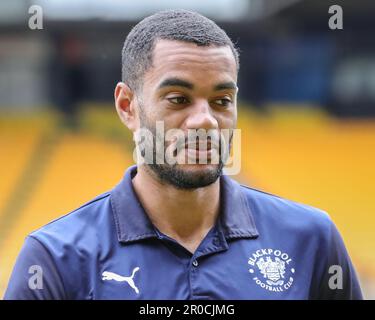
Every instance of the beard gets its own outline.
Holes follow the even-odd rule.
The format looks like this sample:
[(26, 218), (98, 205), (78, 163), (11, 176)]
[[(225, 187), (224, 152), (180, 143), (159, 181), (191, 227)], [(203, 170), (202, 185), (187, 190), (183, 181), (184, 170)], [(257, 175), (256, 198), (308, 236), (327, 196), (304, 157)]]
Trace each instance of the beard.
[[(217, 164), (207, 164), (203, 165), (199, 164), (188, 165), (176, 163), (174, 164), (170, 164), (165, 161), (161, 164), (154, 161), (151, 163), (144, 162), (146, 170), (153, 175), (163, 184), (167, 184), (182, 190), (188, 190), (200, 188), (208, 186), (214, 183), (223, 173), (224, 162), (223, 162), (220, 150), (219, 151), (219, 160)], [(146, 139), (144, 147), (152, 149), (153, 155), (153, 159), (156, 160), (156, 144), (160, 139), (164, 139), (164, 137), (157, 137), (156, 126), (151, 124), (145, 117), (143, 112), (141, 110), (140, 121), (141, 127), (149, 130), (152, 134), (152, 141)], [(230, 148), (233, 135), (230, 136), (228, 149)], [(164, 145), (164, 155), (165, 157), (167, 147)], [(220, 142), (218, 146), (222, 146)]]
[(182, 169), (184, 165), (174, 164), (173, 165), (167, 164), (146, 164), (146, 165), (158, 178), (160, 182), (171, 185), (178, 189), (185, 190), (200, 188), (208, 186), (216, 182), (218, 178), (222, 175), (223, 164), (221, 162), (213, 167), (196, 170)]

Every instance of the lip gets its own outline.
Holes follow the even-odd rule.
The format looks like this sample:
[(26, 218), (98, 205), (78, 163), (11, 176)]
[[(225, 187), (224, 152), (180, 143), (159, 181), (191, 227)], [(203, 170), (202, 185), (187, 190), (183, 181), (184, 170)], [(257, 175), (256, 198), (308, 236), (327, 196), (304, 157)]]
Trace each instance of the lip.
[(198, 150), (194, 148), (185, 148), (185, 154), (186, 158), (184, 159), (191, 159), (185, 161), (194, 161), (191, 163), (200, 164), (217, 164), (216, 161), (219, 161), (219, 149), (213, 148), (206, 150)]
[(200, 150), (188, 148), (186, 148), (188, 158), (200, 160), (199, 159), (204, 159), (210, 160), (212, 156), (212, 149), (208, 150)]
[(185, 149), (188, 150), (205, 151), (210, 151), (214, 149), (218, 149), (218, 147), (210, 142), (206, 142), (206, 143), (203, 142), (199, 143), (195, 143), (195, 142), (193, 143), (185, 144)]
[(219, 142), (207, 140), (203, 141), (196, 142), (198, 141), (186, 142), (183, 146), (185, 153), (185, 161), (193, 161), (193, 163), (198, 164), (202, 163), (203, 164), (210, 164), (214, 159), (218, 159), (220, 151)]

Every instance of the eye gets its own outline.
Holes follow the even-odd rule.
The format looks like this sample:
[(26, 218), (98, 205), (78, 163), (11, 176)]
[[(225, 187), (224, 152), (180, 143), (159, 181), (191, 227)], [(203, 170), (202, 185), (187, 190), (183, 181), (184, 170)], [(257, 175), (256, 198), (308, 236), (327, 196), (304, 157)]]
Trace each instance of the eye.
[(189, 102), (187, 98), (183, 96), (174, 96), (176, 97), (171, 97), (166, 99), (173, 104), (187, 104)]
[(220, 98), (222, 99), (218, 99), (214, 100), (214, 103), (218, 105), (223, 106), (225, 107), (230, 105), (232, 102), (232, 100), (228, 98)]

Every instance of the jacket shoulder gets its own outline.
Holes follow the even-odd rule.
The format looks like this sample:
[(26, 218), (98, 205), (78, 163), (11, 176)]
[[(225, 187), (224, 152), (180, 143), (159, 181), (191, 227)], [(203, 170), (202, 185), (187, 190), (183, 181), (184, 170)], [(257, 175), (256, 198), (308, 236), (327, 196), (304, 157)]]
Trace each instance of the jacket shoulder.
[(247, 200), (256, 221), (268, 221), (276, 225), (299, 229), (305, 229), (311, 231), (315, 231), (328, 232), (333, 223), (329, 214), (325, 211), (310, 205), (287, 199), (277, 195), (273, 194), (241, 184), (241, 189)]
[(62, 243), (75, 243), (79, 237), (89, 237), (93, 233), (97, 233), (96, 227), (102, 220), (107, 218), (108, 214), (107, 213), (110, 208), (110, 192), (106, 192), (87, 202), (76, 209), (58, 218), (53, 220), (40, 228), (30, 233), (31, 236), (37, 239), (48, 247), (48, 244), (55, 245), (59, 242)]

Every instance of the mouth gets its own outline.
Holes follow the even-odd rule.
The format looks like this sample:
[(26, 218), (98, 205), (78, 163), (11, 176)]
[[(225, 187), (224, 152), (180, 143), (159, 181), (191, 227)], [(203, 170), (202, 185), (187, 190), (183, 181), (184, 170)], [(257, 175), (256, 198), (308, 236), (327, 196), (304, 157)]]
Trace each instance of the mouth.
[(203, 159), (205, 156), (207, 159), (207, 160), (211, 159), (212, 151), (211, 149), (207, 150), (203, 150), (187, 148), (184, 150), (186, 150), (188, 157), (194, 159), (194, 158), (199, 159)]
[(194, 142), (186, 144), (185, 145), (185, 149), (191, 150), (202, 151), (211, 151), (213, 146), (210, 141), (205, 141), (207, 142)]
[(210, 163), (214, 156), (215, 155), (219, 153), (219, 147), (209, 141), (202, 142), (202, 140), (200, 143), (196, 142), (185, 144), (185, 151), (187, 154), (188, 159), (196, 160), (197, 164), (201, 160), (207, 160), (207, 163)]

